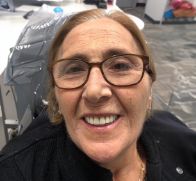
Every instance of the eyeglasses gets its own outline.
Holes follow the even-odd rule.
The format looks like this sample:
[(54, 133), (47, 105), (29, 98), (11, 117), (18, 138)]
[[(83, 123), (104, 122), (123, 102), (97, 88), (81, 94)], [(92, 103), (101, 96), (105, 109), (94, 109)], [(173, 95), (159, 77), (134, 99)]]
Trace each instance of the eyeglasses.
[(149, 58), (148, 56), (132, 54), (125, 54), (121, 55), (116, 55), (109, 58), (99, 63), (88, 63), (87, 61), (79, 59), (61, 59), (56, 61), (53, 66), (52, 73), (54, 80), (55, 84), (58, 88), (65, 89), (73, 89), (81, 87), (87, 83), (90, 73), (91, 69), (95, 66), (100, 68), (102, 74), (106, 82), (112, 85), (121, 87), (135, 85), (139, 83), (142, 79), (144, 75), (145, 70), (149, 71), (148, 70)]

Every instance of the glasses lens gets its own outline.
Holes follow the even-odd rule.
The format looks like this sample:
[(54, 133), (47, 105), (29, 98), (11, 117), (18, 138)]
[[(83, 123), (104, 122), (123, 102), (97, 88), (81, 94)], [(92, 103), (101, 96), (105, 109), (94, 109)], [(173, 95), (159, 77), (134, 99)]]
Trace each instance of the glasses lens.
[(59, 88), (75, 88), (81, 86), (85, 81), (87, 77), (88, 73), (88, 64), (83, 61), (79, 60), (62, 60), (64, 61), (60, 61), (55, 64), (53, 70), (53, 74), (55, 82)]
[(106, 79), (111, 83), (118, 86), (124, 86), (133, 84), (137, 83), (141, 79), (143, 72), (143, 59), (135, 55), (122, 55), (124, 56), (119, 56), (113, 57), (104, 62), (102, 66), (103, 72), (105, 76)]

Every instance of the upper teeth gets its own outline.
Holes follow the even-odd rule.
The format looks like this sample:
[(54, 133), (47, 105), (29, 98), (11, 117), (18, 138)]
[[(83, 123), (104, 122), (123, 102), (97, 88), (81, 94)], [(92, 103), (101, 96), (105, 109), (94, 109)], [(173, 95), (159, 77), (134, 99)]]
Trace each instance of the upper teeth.
[(95, 117), (85, 117), (85, 121), (89, 123), (89, 124), (96, 125), (102, 125), (111, 123), (116, 120), (117, 116), (116, 115), (112, 115), (112, 116), (99, 117), (93, 116)]

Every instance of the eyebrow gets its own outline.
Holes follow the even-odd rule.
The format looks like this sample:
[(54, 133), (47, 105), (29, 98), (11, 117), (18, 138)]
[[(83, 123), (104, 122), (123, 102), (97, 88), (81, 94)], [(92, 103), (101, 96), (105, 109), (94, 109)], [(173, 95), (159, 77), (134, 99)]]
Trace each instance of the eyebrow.
[[(134, 53), (136, 52), (131, 52), (125, 49), (116, 48), (112, 48), (110, 49), (109, 49), (102, 53), (102, 57), (103, 57), (102, 59), (104, 60), (113, 56), (118, 55), (133, 53)], [(87, 61), (91, 60), (90, 59), (90, 58), (87, 54), (80, 52), (82, 53), (74, 53), (73, 55), (69, 55), (69, 56), (61, 58), (61, 59), (74, 60), (79, 60), (77, 59)]]
[(110, 49), (105, 52), (104, 53), (103, 55), (104, 59), (117, 55), (118, 55), (133, 53), (125, 49), (115, 48), (111, 48), (113, 49)]

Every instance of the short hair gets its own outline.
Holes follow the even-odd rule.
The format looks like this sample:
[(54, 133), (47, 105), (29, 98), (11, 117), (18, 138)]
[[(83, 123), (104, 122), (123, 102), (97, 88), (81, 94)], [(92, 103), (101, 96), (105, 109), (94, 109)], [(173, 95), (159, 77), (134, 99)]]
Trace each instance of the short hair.
[(53, 66), (54, 62), (56, 59), (62, 44), (65, 38), (72, 29), (81, 24), (88, 21), (101, 18), (108, 18), (113, 20), (117, 22), (130, 32), (139, 44), (140, 47), (144, 54), (148, 56), (149, 58), (149, 67), (148, 67), (150, 71), (148, 73), (150, 76), (153, 83), (156, 79), (156, 75), (154, 63), (150, 50), (146, 41), (143, 33), (137, 26), (132, 19), (123, 13), (124, 12), (118, 11), (114, 11), (108, 12), (104, 10), (98, 9), (92, 9), (94, 10), (89, 10), (78, 13), (69, 18), (68, 19), (62, 26), (56, 34), (51, 45), (49, 52), (48, 68), (49, 74), (49, 82), (48, 103), (48, 113), (50, 118), (53, 123), (57, 124), (62, 122), (63, 118), (59, 111), (58, 103), (57, 102), (54, 91), (55, 84), (52, 71)]

